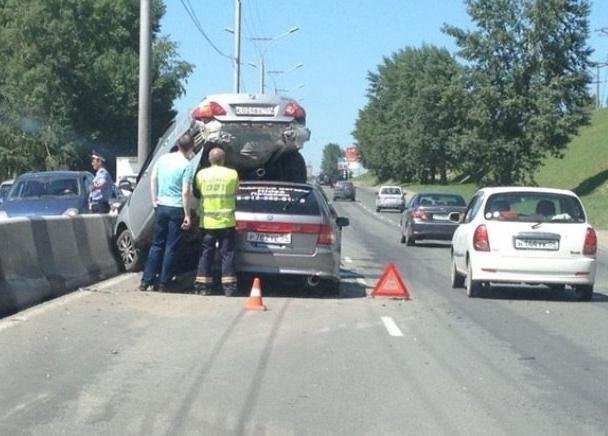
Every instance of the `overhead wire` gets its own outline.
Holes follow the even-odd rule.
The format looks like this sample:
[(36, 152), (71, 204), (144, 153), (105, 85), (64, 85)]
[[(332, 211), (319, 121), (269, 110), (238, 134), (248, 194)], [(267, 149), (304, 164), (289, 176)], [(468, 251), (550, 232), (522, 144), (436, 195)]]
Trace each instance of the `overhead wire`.
[(222, 52), (209, 37), (206, 33), (197, 16), (195, 11), (190, 2), (190, 0), (180, 0), (181, 3), (192, 21), (197, 29), (212, 48), (220, 55), (224, 57), (233, 61), (233, 57)]

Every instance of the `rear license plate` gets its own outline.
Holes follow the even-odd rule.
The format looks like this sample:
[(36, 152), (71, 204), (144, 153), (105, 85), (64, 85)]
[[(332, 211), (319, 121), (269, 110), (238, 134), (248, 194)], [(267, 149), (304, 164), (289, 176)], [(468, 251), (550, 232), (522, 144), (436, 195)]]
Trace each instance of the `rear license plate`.
[(247, 241), (249, 242), (271, 244), (278, 244), (283, 245), (291, 243), (291, 233), (271, 233), (251, 232), (247, 232)]
[(433, 214), (433, 218), (434, 220), (443, 221), (447, 221), (449, 218), (450, 217), (446, 214)]
[(526, 239), (522, 239), (516, 238), (514, 242), (515, 242), (515, 248), (518, 249), (538, 250), (542, 250), (557, 251), (559, 248), (559, 241), (555, 240), (548, 240)]
[(235, 106), (235, 111), (236, 115), (245, 116), (274, 116), (275, 112), (275, 106)]

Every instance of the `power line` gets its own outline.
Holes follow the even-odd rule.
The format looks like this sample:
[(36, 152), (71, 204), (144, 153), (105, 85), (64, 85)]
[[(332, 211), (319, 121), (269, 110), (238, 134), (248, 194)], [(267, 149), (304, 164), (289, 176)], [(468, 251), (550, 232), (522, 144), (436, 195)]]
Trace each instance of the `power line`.
[(224, 57), (233, 61), (233, 57), (225, 54), (218, 48), (208, 36), (204, 30), (189, 0), (179, 0), (188, 14), (190, 18), (199, 32), (201, 33), (204, 38), (218, 54)]

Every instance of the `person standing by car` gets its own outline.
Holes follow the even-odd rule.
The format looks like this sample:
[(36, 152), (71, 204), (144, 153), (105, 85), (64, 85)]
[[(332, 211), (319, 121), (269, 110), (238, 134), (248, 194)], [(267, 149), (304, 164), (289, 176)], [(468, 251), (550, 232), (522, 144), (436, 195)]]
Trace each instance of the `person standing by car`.
[(197, 173), (195, 181), (196, 189), (202, 198), (201, 203), (201, 252), (195, 284), (195, 290), (198, 294), (206, 295), (210, 292), (213, 283), (212, 266), (215, 255), (216, 244), (218, 244), (221, 255), (221, 282), (225, 296), (231, 296), (235, 292), (237, 283), (234, 267), (236, 189), (239, 181), (237, 172), (224, 166), (225, 153), (220, 147), (210, 149), (209, 156), (210, 167), (201, 170)]
[(90, 187), (89, 199), (89, 210), (93, 213), (109, 213), (111, 208), (110, 203), (113, 191), (113, 181), (109, 172), (105, 167), (105, 158), (100, 154), (94, 151), (91, 155), (91, 165), (96, 173)]
[(161, 156), (152, 170), (151, 179), (151, 197), (155, 212), (154, 239), (149, 251), (139, 290), (146, 291), (149, 287), (158, 285), (158, 290), (162, 292), (166, 290), (173, 274), (176, 252), (180, 244), (183, 231), (190, 229), (190, 198), (192, 187), (193, 168), (190, 161), (194, 144), (192, 136), (185, 133), (177, 142), (178, 150)]

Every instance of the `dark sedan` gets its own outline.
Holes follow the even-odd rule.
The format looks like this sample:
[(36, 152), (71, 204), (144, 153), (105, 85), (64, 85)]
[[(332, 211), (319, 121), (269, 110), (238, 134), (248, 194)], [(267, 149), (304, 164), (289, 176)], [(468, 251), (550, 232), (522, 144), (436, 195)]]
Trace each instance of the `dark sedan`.
[(347, 199), (355, 202), (355, 188), (352, 182), (348, 181), (337, 181), (334, 187), (333, 198), (334, 201), (338, 199)]
[(89, 186), (94, 178), (90, 172), (64, 171), (48, 171), (46, 172), (26, 173), (16, 179), (6, 199), (3, 203), (0, 211), (0, 215), (7, 217), (24, 217), (44, 215), (65, 215), (74, 216), (88, 211), (88, 200)]
[(418, 193), (411, 198), (401, 218), (400, 231), (400, 242), (405, 243), (410, 246), (414, 245), (416, 241), (425, 240), (451, 240), (454, 232), (458, 224), (450, 221), (449, 218), (450, 213), (456, 212), (463, 213), (466, 211), (466, 203), (461, 195), (445, 193)]

